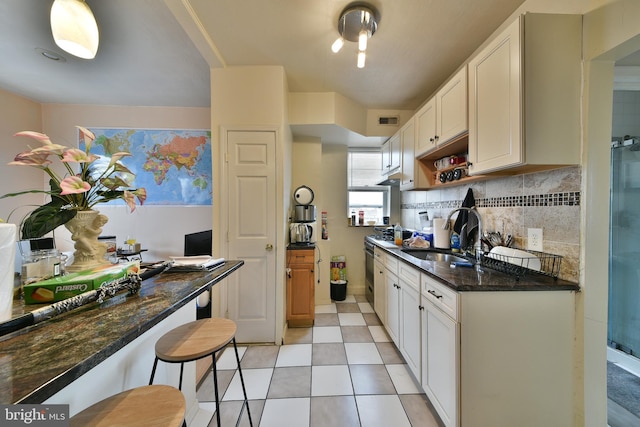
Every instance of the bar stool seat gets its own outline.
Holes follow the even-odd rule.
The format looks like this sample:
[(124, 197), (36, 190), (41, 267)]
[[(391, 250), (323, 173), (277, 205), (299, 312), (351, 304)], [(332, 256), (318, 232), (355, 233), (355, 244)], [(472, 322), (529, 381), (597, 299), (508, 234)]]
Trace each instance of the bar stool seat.
[(253, 426), (243, 377), (235, 338), (237, 328), (235, 322), (229, 319), (221, 318), (205, 318), (190, 322), (175, 328), (166, 333), (156, 342), (155, 349), (156, 354), (149, 384), (153, 383), (158, 360), (170, 363), (181, 363), (179, 389), (181, 389), (184, 363), (194, 361), (205, 357), (212, 356), (217, 422), (220, 427), (220, 402), (218, 390), (216, 360), (216, 353), (226, 347), (229, 343), (233, 342), (239, 375), (244, 395), (244, 402), (238, 419), (238, 423), (246, 406), (250, 425)]
[(176, 427), (184, 425), (186, 406), (185, 398), (179, 390), (173, 387), (165, 385), (151, 385), (136, 388), (122, 392), (98, 402), (70, 418), (70, 427), (79, 427), (83, 426), (98, 427), (118, 426), (122, 427), (157, 426)]

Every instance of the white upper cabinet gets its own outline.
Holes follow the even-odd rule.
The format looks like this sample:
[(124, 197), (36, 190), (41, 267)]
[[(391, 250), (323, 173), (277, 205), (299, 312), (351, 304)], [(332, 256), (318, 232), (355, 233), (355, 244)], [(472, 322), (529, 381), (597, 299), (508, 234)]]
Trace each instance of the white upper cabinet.
[(478, 53), (469, 63), (469, 174), (479, 174), (510, 169), (514, 173), (546, 169), (579, 163), (580, 132), (581, 34), (581, 17), (577, 15), (525, 14), (517, 19)]
[(415, 147), (415, 156), (420, 157), (468, 130), (468, 111), (467, 104), (468, 100), (467, 85), (467, 66), (465, 65), (416, 113), (417, 137)]
[(415, 145), (415, 155), (419, 156), (434, 150), (437, 146), (436, 115), (436, 102), (434, 97), (429, 100), (415, 115), (417, 134)]
[(437, 92), (436, 97), (436, 111), (438, 139), (438, 145), (443, 144), (455, 137), (468, 130), (468, 115), (467, 68), (466, 64), (450, 79), (444, 87)]
[(401, 146), (399, 131), (383, 144), (381, 148), (382, 152), (382, 167), (381, 171), (383, 175), (388, 175), (399, 170), (400, 166)]

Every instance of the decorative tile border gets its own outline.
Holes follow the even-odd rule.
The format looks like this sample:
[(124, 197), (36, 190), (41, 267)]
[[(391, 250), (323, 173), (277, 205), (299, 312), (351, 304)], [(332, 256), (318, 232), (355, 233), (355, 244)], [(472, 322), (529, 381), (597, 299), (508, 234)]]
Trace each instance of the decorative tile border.
[[(535, 195), (512, 196), (496, 197), (476, 199), (476, 206), (480, 208), (509, 207), (541, 207), (564, 206), (580, 206), (581, 192), (565, 192), (563, 193), (554, 193)], [(404, 204), (401, 205), (401, 209), (455, 209), (462, 205), (463, 200), (453, 200), (449, 201), (431, 202)]]

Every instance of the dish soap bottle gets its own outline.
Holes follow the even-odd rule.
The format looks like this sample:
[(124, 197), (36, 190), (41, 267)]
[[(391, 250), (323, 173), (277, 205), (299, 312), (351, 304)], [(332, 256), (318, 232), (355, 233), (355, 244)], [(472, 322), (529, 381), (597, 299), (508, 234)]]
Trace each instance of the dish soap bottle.
[(398, 224), (396, 224), (394, 228), (394, 244), (398, 246), (402, 246), (402, 242), (403, 232), (402, 227)]
[(455, 253), (461, 252), (460, 251), (460, 238), (457, 232), (452, 232), (450, 241), (451, 245), (451, 251)]

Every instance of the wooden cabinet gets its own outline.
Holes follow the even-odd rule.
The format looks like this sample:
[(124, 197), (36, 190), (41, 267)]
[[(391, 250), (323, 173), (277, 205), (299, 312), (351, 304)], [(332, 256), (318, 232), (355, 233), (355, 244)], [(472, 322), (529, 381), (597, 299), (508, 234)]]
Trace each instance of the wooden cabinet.
[(399, 171), (401, 159), (400, 160), (401, 150), (400, 134), (398, 132), (383, 144), (381, 148), (382, 152), (382, 164), (381, 171), (382, 175), (387, 175)]
[(287, 265), (288, 269), (287, 278), (287, 319), (289, 327), (305, 327), (312, 326), (314, 322), (315, 302), (315, 292), (314, 249), (291, 249), (287, 251)]
[(526, 13), (518, 18), (474, 57), (469, 63), (469, 148), (470, 174), (479, 174), (509, 169), (514, 173), (547, 169), (580, 163), (581, 32), (582, 24), (581, 16)]
[(415, 155), (419, 157), (432, 151), (468, 130), (468, 116), (467, 69), (465, 64), (416, 114), (416, 134)]

